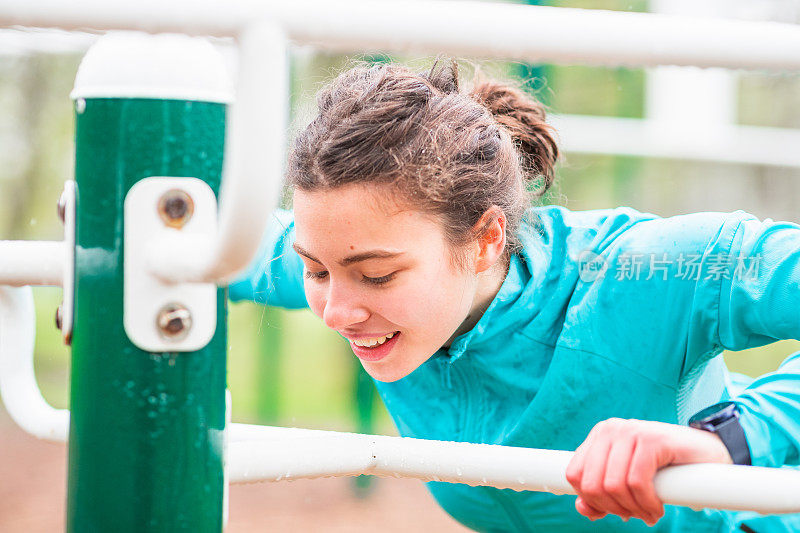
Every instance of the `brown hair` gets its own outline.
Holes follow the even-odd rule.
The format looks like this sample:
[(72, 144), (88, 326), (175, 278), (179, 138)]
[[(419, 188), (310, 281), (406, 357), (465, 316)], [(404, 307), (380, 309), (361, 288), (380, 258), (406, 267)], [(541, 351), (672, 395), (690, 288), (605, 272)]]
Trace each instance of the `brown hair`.
[(470, 91), (460, 91), (456, 62), (441, 67), (438, 60), (428, 73), (417, 74), (407, 67), (395, 64), (359, 66), (342, 73), (317, 94), (318, 115), (295, 140), (287, 169), (289, 185), (308, 191), (365, 183), (392, 184), (406, 201), (422, 211), (440, 217), (448, 241), (457, 247), (477, 237), (484, 228), (474, 228), (485, 211), (496, 204), (507, 217), (507, 253), (520, 245), (516, 233), (532, 197), (542, 195), (552, 183), (559, 152), (542, 104), (515, 87), (487, 79), (478, 71)]

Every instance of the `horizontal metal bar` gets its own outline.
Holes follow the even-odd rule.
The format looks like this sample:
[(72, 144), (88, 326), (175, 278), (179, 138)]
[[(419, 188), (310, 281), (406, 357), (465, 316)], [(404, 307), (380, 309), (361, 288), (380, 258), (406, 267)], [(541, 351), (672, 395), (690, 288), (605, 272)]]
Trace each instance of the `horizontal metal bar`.
[(193, 0), (118, 2), (99, 0), (78, 0), (67, 3), (57, 0), (17, 1), (0, 6), (0, 26), (56, 27), (71, 30), (99, 30), (122, 29), (224, 36), (237, 36), (241, 29), (259, 19), (270, 19), (283, 28), (292, 41), (340, 51), (380, 51), (428, 54), (445, 53), (475, 57), (513, 59), (524, 61), (641, 66), (664, 65), (684, 65), (749, 69), (800, 70), (800, 27), (787, 23), (700, 18), (659, 14), (458, 1), (386, 0), (379, 2), (365, 0), (269, 2), (250, 0), (217, 0), (198, 2)]
[(800, 145), (800, 130), (789, 128), (725, 125), (692, 129), (670, 123), (665, 124), (657, 120), (575, 115), (551, 115), (547, 121), (554, 126), (562, 142), (560, 147), (568, 153), (614, 154), (643, 157), (667, 158), (800, 168), (800, 153), (794, 148)]
[[(290, 479), (367, 474), (388, 477), (406, 477), (430, 481), (440, 481), (563, 494), (576, 494), (564, 474), (573, 452), (371, 435), (290, 428), (264, 427), (232, 424), (227, 462), (229, 479), (233, 482), (274, 481)], [(655, 479), (656, 493), (664, 503), (700, 508), (752, 510), (766, 514), (800, 512), (800, 471), (783, 469), (710, 464), (696, 464), (670, 467), (660, 470)]]
[(63, 282), (63, 274), (65, 266), (65, 251), (63, 242), (46, 241), (0, 241), (0, 285), (20, 286), (29, 285), (42, 285), (61, 286)]
[[(429, 481), (440, 481), (563, 494), (575, 494), (564, 473), (573, 452), (371, 435), (233, 423), (228, 426), (227, 473), (230, 482), (251, 482), (368, 474), (385, 477), (406, 477)], [(655, 478), (656, 493), (665, 503), (700, 508), (714, 508), (757, 511), (764, 514), (800, 512), (800, 473), (795, 470), (708, 464), (672, 466), (661, 470)], [(28, 431), (41, 438), (64, 441), (67, 437), (69, 411), (52, 409), (42, 398), (35, 381), (32, 364), (32, 331), (26, 329), (32, 322), (32, 300), (16, 300), (16, 292), (6, 292), (8, 304), (0, 307), (4, 327), (18, 323), (21, 334), (13, 338), (31, 343), (26, 345), (4, 343), (0, 348), (0, 388), (9, 412)]]

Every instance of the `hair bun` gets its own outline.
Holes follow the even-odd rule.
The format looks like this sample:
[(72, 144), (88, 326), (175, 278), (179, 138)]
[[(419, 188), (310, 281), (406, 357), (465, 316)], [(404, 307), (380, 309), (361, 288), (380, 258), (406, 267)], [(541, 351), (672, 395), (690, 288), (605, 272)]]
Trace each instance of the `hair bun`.
[(477, 74), (470, 96), (488, 108), (495, 120), (509, 131), (519, 152), (530, 181), (541, 177), (543, 181), (540, 193), (547, 189), (554, 180), (554, 168), (559, 156), (554, 129), (546, 123), (545, 106), (519, 89), (489, 79)]
[(422, 75), (432, 86), (440, 91), (444, 94), (451, 94), (459, 92), (459, 84), (458, 63), (452, 58), (448, 64), (442, 62), (438, 57), (428, 73)]

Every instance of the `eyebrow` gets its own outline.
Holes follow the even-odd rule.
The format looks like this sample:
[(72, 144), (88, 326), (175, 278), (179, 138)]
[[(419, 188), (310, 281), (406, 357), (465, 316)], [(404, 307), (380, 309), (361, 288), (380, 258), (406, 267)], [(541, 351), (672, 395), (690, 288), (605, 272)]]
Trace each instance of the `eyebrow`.
[[(394, 258), (403, 255), (403, 253), (392, 252), (384, 250), (371, 250), (349, 256), (339, 261), (340, 266), (347, 266), (359, 262), (371, 259), (381, 259)], [(322, 262), (300, 246), (295, 243), (292, 246), (297, 253), (317, 263), (322, 264)]]

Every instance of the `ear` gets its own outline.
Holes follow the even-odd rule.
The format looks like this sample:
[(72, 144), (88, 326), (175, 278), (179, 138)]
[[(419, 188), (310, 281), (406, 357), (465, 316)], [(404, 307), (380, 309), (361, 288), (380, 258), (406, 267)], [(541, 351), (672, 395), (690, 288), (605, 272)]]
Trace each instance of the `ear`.
[(492, 206), (484, 213), (474, 227), (477, 236), (476, 243), (476, 253), (474, 265), (476, 274), (487, 270), (494, 266), (502, 256), (505, 250), (506, 240), (506, 229), (507, 221), (505, 215), (501, 209), (496, 206)]

